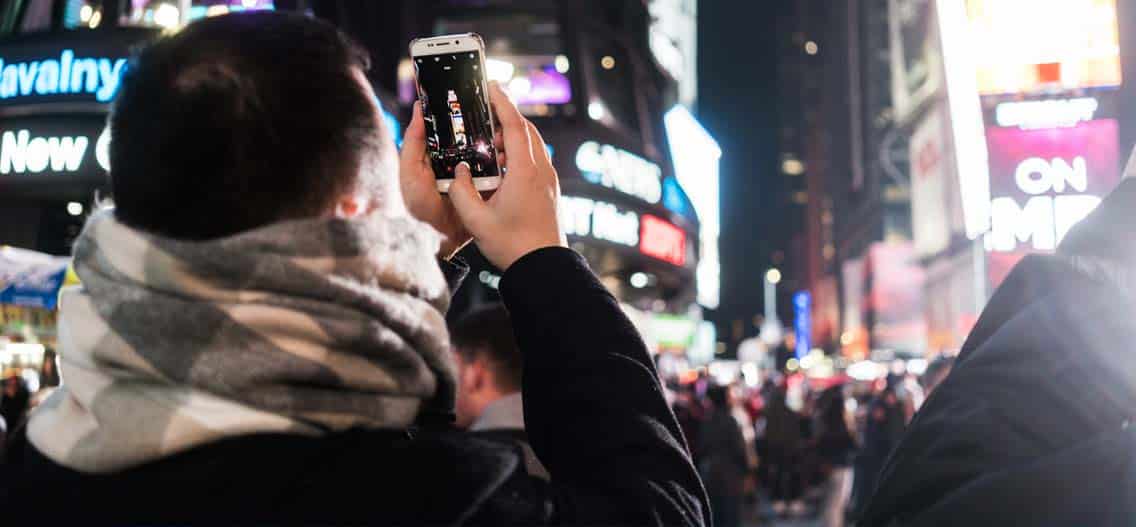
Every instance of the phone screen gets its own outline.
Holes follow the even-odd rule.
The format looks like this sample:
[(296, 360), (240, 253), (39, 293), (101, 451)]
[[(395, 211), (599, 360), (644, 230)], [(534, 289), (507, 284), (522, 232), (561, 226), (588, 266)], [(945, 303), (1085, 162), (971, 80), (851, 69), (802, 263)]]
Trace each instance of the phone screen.
[(479, 50), (416, 56), (415, 61), (420, 97), (423, 103), (428, 152), (437, 179), (453, 179), (456, 165), (463, 161), (470, 165), (473, 178), (499, 176), (493, 137), (492, 116), (488, 102), (488, 94), (483, 91), (485, 85), (482, 58)]

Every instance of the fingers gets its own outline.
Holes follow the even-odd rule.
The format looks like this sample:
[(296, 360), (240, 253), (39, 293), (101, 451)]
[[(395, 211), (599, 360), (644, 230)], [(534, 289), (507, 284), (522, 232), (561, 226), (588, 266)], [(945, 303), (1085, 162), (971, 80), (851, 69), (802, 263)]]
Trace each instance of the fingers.
[(477, 237), (488, 213), (488, 206), (475, 188), (468, 163), (462, 162), (455, 168), (455, 177), (450, 187), (449, 192), (450, 199), (461, 221), (469, 232)]
[(489, 91), (490, 98), (501, 124), (505, 150), (509, 155), (509, 162), (514, 163), (529, 164), (533, 163), (529, 134), (527, 132), (527, 121), (497, 83), (491, 83)]
[(533, 123), (527, 121), (527, 128), (533, 150), (533, 154), (534, 160), (538, 166), (547, 169), (552, 169), (552, 163), (543, 139), (539, 131)]
[(413, 111), (411, 120), (404, 133), (403, 139), (402, 154), (403, 158), (417, 160), (425, 157), (426, 150), (425, 137), (425, 129), (421, 106), (421, 102), (416, 101), (413, 107)]

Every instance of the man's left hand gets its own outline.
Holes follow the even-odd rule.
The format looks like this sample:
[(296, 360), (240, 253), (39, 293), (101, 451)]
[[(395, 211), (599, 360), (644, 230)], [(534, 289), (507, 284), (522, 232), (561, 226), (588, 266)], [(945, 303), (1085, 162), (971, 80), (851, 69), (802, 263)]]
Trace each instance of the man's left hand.
[(410, 213), (420, 220), (429, 224), (439, 231), (444, 237), (438, 256), (448, 260), (464, 247), (472, 238), (461, 222), (449, 198), (438, 191), (435, 176), (427, 154), (425, 128), (420, 102), (415, 102), (411, 121), (405, 132), (400, 157), (400, 177), (402, 194)]

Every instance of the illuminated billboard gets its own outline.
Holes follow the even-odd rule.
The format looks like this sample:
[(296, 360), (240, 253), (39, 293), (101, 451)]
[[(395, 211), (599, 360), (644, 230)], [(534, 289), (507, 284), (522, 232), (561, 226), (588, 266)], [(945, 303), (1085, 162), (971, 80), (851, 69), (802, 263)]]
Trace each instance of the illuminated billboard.
[(1090, 213), (1120, 180), (1120, 167), (1118, 151), (1118, 122), (1111, 119), (1100, 119), (1081, 123), (1073, 127), (1032, 130), (992, 127), (986, 132), (990, 156), (991, 230), (987, 240), (987, 248), (993, 252), (1036, 251), (1053, 251), (1070, 228)]
[(718, 241), (720, 230), (719, 162), (722, 152), (717, 142), (684, 105), (676, 105), (664, 114), (664, 123), (676, 178), (694, 206), (699, 222), (699, 258), (696, 273), (698, 303), (707, 308), (713, 309), (718, 307), (720, 300), (720, 267)]
[(974, 54), (979, 93), (984, 95), (1050, 92), (1069, 89), (1115, 87), (1121, 84), (1121, 75), (1116, 0), (967, 0), (968, 40), (972, 49), (981, 51)]

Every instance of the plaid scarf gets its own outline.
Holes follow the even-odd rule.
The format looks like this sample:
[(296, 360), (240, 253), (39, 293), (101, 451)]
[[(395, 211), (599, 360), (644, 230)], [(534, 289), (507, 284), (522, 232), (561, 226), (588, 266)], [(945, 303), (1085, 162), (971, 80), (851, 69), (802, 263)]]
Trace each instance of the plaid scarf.
[(34, 446), (53, 461), (85, 473), (104, 473), (124, 469), (225, 437), (260, 432), (278, 432), (314, 435), (353, 427), (400, 428), (412, 424), (419, 415), (452, 413), (455, 377), (443, 315), (448, 301), (447, 285), (435, 260), (440, 235), (426, 225), (409, 218), (376, 216), (357, 221), (308, 220), (284, 222), (225, 238), (199, 242), (173, 240), (135, 230), (118, 222), (110, 209), (92, 214), (74, 248), (74, 265), (83, 285), (63, 291), (58, 342), (61, 373), (65, 383), (30, 418), (27, 435)]

